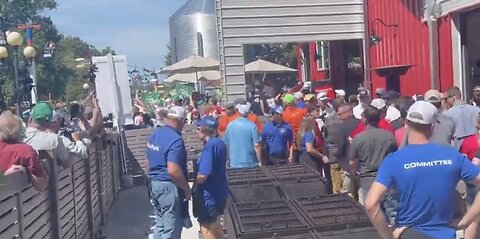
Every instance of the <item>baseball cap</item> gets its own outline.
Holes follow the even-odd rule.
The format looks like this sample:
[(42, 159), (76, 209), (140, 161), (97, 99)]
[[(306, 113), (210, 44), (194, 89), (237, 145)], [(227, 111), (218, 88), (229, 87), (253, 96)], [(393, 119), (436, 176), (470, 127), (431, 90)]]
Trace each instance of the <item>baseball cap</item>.
[(431, 124), (435, 121), (435, 117), (438, 112), (437, 108), (432, 104), (428, 102), (424, 101), (417, 101), (410, 107), (407, 113), (407, 120), (408, 120), (415, 123), (422, 124), (426, 125)]
[(178, 106), (174, 106), (170, 108), (167, 115), (169, 117), (180, 119), (185, 119), (186, 117), (186, 110), (182, 107)]
[(376, 94), (378, 95), (382, 95), (387, 91), (383, 88), (377, 88), (375, 91)]
[(369, 95), (369, 94), (368, 90), (364, 87), (359, 87), (357, 90), (357, 91), (359, 95)]
[(239, 99), (235, 99), (233, 103), (235, 106), (241, 104), (246, 104), (247, 103), (245, 99), (241, 98), (237, 98)]
[(226, 109), (231, 109), (235, 107), (235, 104), (233, 103), (227, 103), (225, 106)]
[(345, 91), (342, 89), (337, 89), (339, 90), (335, 90), (335, 92), (337, 95), (344, 96), (346, 95)]
[(277, 106), (270, 108), (270, 113), (272, 114), (276, 113), (279, 114), (283, 114), (284, 112), (284, 110), (282, 106)]
[(32, 119), (37, 122), (41, 123), (50, 124), (52, 119), (53, 111), (51, 107), (48, 103), (42, 102), (38, 103), (32, 108)]
[(203, 116), (196, 124), (197, 127), (204, 126), (209, 127), (215, 129), (219, 128), (218, 127), (218, 124), (214, 117), (210, 116)]
[(386, 103), (385, 100), (377, 98), (377, 99), (372, 100), (371, 104), (370, 105), (380, 110), (384, 109), (386, 107)]
[(304, 96), (302, 92), (295, 92), (294, 95), (295, 98), (298, 99), (302, 99)]
[(432, 103), (438, 103), (442, 101), (442, 94), (438, 91), (434, 89), (430, 89), (432, 90), (427, 91), (424, 96), (425, 101)]
[(250, 110), (251, 104), (247, 102), (246, 104), (240, 104), (236, 105), (236, 107), (238, 111), (241, 115), (244, 115), (250, 112)]
[(315, 97), (316, 96), (312, 94), (309, 94), (305, 95), (304, 99), (305, 101), (309, 101)]
[(290, 104), (295, 103), (295, 98), (294, 96), (290, 94), (286, 94), (283, 98), (283, 102), (287, 104)]
[(318, 92), (317, 98), (318, 100), (323, 101), (328, 99), (328, 96), (326, 92), (320, 92), (319, 94)]

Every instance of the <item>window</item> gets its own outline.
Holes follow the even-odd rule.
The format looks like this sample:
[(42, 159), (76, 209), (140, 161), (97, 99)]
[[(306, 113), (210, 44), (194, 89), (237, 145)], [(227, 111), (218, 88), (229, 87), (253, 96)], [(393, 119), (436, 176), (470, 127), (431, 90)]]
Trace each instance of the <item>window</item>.
[(329, 53), (329, 42), (327, 41), (318, 41), (320, 42), (316, 42), (316, 54), (317, 66), (318, 70), (325, 70), (329, 69), (330, 54)]

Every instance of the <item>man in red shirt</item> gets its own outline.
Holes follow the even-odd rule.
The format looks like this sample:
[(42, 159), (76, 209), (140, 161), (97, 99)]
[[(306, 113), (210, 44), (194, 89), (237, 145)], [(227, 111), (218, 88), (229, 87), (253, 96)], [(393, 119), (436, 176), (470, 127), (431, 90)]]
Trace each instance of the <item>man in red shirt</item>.
[(39, 191), (43, 191), (47, 188), (48, 182), (46, 174), (37, 152), (30, 146), (22, 142), (23, 135), (25, 131), (22, 121), (19, 117), (8, 111), (0, 115), (0, 169), (6, 175), (7, 175), (17, 172), (27, 172), (30, 179), (35, 189)]
[[(395, 131), (388, 121), (385, 119), (386, 111), (387, 109), (385, 100), (381, 99), (374, 99), (371, 103), (370, 105), (380, 110), (381, 112), (381, 118), (378, 124), (378, 128), (383, 129), (390, 132), (394, 135), (395, 135)], [(360, 121), (357, 127), (350, 135), (350, 140), (352, 140), (355, 136), (364, 131), (365, 131), (366, 127), (366, 126), (363, 119), (362, 121)]]

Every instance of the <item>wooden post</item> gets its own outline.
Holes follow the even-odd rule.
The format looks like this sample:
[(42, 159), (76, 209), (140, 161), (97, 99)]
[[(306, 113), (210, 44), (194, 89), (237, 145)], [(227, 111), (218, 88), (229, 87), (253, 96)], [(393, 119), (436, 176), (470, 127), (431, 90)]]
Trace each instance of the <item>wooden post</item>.
[[(89, 238), (94, 238), (94, 225), (93, 227), (94, 221), (93, 209), (92, 200), (91, 180), (90, 159), (93, 155), (95, 158), (95, 152), (96, 148), (92, 147), (90, 147), (89, 152), (89, 158), (85, 160), (84, 159), (85, 175), (86, 199), (87, 219)], [(94, 152), (92, 154), (92, 150), (93, 148)]]
[(98, 201), (100, 212), (100, 225), (104, 225), (104, 212), (105, 214), (104, 207), (104, 203), (103, 194), (104, 196), (103, 189), (103, 181), (102, 162), (102, 158), (104, 154), (102, 152), (102, 147), (101, 142), (100, 142), (96, 144), (96, 152), (95, 156), (97, 175), (97, 183), (98, 197), (99, 203)]
[(58, 192), (58, 166), (56, 160), (56, 155), (49, 155), (49, 174), (50, 172), (49, 179), (49, 184), (48, 188), (50, 205), (51, 219), (51, 235), (53, 239), (60, 239), (61, 237), (60, 212), (58, 204), (59, 203)]
[(20, 238), (24, 238), (25, 228), (25, 227), (23, 224), (24, 217), (23, 214), (22, 203), (23, 205), (22, 198), (22, 194), (20, 189), (16, 196), (17, 202), (18, 219), (19, 233)]

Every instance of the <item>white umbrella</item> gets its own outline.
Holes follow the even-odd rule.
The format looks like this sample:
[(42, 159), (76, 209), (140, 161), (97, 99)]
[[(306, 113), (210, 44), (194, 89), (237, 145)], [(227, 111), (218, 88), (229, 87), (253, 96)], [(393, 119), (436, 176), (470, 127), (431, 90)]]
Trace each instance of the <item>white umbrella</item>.
[(291, 72), (295, 72), (298, 70), (281, 65), (267, 61), (261, 60), (262, 59), (249, 63), (245, 65), (245, 72), (248, 73), (274, 73)]
[(219, 66), (219, 62), (216, 60), (199, 56), (192, 55), (194, 56), (192, 56), (174, 64), (166, 67), (162, 69), (159, 73), (164, 74), (168, 74), (185, 73), (185, 71), (195, 71), (214, 70), (218, 70)]
[(202, 71), (187, 73), (183, 73), (175, 74), (171, 76), (164, 80), (164, 82), (170, 83), (175, 81), (180, 82), (195, 83), (202, 80), (205, 81), (211, 81), (218, 80), (221, 78), (220, 73), (218, 70), (213, 70), (211, 71)]

